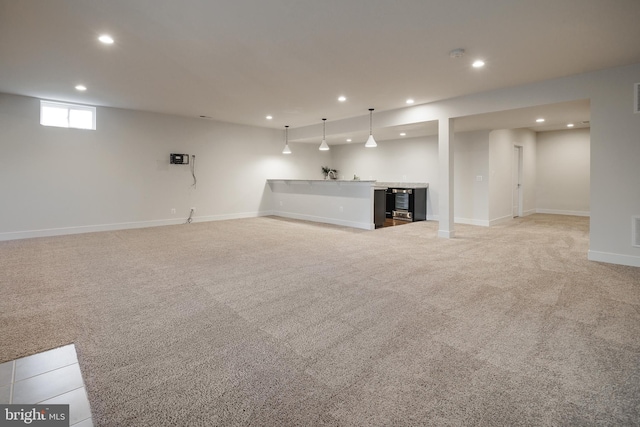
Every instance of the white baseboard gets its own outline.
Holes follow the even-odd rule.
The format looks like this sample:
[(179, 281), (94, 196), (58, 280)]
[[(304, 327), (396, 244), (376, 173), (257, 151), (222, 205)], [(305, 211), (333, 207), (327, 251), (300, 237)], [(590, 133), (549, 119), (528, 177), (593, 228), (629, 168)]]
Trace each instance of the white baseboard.
[(322, 217), (310, 215), (285, 212), (275, 211), (270, 214), (272, 215), (287, 218), (307, 221), (324, 223), (329, 224), (349, 227), (368, 230), (375, 230), (375, 224), (371, 223), (358, 222), (338, 219), (334, 218)]
[[(32, 230), (0, 233), (0, 241), (6, 241), (30, 238), (45, 237), (78, 234), (94, 232), (111, 231), (173, 225), (186, 224), (186, 218), (169, 219), (119, 223), (82, 226)], [(192, 218), (192, 222), (203, 222), (224, 220), (248, 218), (270, 215), (272, 212), (250, 212), (246, 213), (229, 214), (209, 216), (197, 216)]]
[(591, 212), (587, 211), (575, 211), (565, 210), (543, 209), (536, 209), (534, 213), (551, 214), (561, 215), (578, 216), (589, 217)]
[(443, 238), (454, 238), (455, 236), (455, 231), (438, 230), (438, 237)]
[(489, 220), (489, 225), (492, 226), (497, 225), (513, 220), (513, 216), (512, 215), (508, 215), (506, 216), (505, 216)]
[[(454, 223), (465, 224), (469, 225), (486, 226), (495, 225), (494, 222), (497, 221), (503, 222), (506, 220), (511, 219), (511, 217), (504, 217), (504, 219), (490, 220), (483, 220), (471, 219), (456, 217), (454, 219)], [(427, 217), (427, 220), (434, 221), (439, 221), (439, 215), (432, 215)]]
[(640, 267), (640, 256), (636, 256), (617, 254), (597, 251), (589, 250), (588, 253), (588, 259), (591, 261), (595, 261), (636, 267)]
[(461, 218), (458, 217), (454, 218), (454, 223), (465, 224), (470, 225), (483, 226), (488, 227), (491, 223), (487, 220), (481, 220), (475, 219)]
[(529, 209), (531, 210), (524, 211), (522, 217), (527, 216), (537, 213), (536, 209)]
[(493, 226), (497, 225), (513, 220), (513, 217), (510, 215), (506, 215), (508, 216), (505, 216), (489, 220), (489, 226)]

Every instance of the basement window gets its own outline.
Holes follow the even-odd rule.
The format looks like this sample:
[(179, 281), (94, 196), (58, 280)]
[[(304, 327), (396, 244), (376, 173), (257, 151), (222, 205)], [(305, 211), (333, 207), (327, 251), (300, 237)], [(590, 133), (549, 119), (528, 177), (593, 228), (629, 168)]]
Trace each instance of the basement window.
[(44, 126), (50, 126), (81, 129), (96, 130), (96, 107), (56, 102), (46, 101), (41, 100), (40, 117), (40, 124)]

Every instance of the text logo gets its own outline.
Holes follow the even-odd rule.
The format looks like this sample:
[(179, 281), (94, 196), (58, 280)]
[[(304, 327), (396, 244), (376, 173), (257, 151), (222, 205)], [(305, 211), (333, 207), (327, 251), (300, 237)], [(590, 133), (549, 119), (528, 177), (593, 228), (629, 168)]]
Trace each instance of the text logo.
[(37, 427), (69, 427), (69, 404), (59, 405), (31, 405), (13, 404), (11, 405), (0, 405), (0, 427), (32, 426)]

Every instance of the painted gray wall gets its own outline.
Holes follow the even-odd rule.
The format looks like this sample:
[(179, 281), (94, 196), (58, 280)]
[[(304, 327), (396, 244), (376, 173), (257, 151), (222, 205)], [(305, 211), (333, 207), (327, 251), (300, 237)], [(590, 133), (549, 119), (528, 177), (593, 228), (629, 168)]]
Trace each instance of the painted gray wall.
[(540, 132), (537, 136), (537, 159), (536, 202), (537, 212), (582, 215), (589, 216), (590, 204), (590, 129), (576, 129), (547, 132)]

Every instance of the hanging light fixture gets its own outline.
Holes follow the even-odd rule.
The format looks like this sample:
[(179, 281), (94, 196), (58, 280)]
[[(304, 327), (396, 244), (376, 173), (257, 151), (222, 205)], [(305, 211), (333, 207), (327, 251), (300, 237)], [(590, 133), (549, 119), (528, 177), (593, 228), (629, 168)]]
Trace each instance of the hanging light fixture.
[(370, 148), (378, 147), (377, 146), (377, 144), (372, 134), (372, 114), (374, 110), (375, 109), (371, 108), (369, 109), (370, 115), (370, 134), (368, 139), (366, 142), (365, 147)]
[(326, 118), (323, 118), (323, 137), (319, 150), (324, 151), (330, 150), (330, 148), (327, 143), (326, 140)]
[(290, 126), (285, 126), (285, 146), (282, 152), (284, 154), (291, 154), (292, 152), (288, 144), (288, 127)]

